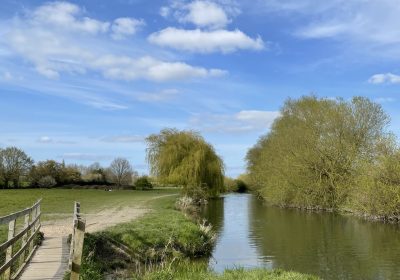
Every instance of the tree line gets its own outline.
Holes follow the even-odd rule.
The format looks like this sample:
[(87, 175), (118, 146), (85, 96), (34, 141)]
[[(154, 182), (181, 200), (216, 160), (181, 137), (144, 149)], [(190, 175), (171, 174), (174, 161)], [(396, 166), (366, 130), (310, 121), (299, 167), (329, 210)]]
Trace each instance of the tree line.
[[(115, 158), (108, 167), (103, 167), (98, 163), (94, 163), (88, 166), (61, 163), (54, 160), (50, 160), (40, 161), (36, 163), (22, 150), (16, 147), (8, 147), (0, 150), (0, 187), (5, 188), (38, 187), (47, 188), (71, 184), (88, 185), (113, 185), (117, 187), (130, 186), (139, 179), (138, 172), (134, 170), (128, 160), (124, 158)], [(149, 188), (151, 184), (149, 185), (148, 179), (145, 177), (140, 179), (139, 183)]]
[(288, 98), (280, 112), (280, 117), (275, 120), (269, 132), (261, 137), (253, 148), (249, 150), (246, 157), (249, 183), (256, 189), (271, 203), (283, 206), (290, 206), (304, 208), (314, 208), (350, 211), (383, 219), (400, 219), (400, 151), (394, 135), (387, 129), (389, 118), (380, 105), (362, 97), (356, 97), (349, 101), (338, 99), (334, 100), (312, 96), (307, 96), (296, 100)]
[[(64, 186), (69, 184), (84, 185), (96, 184), (101, 185), (107, 185), (112, 184), (118, 187), (134, 184), (137, 188), (146, 189), (154, 187), (151, 181), (156, 181), (158, 185), (171, 185), (181, 187), (185, 195), (201, 199), (217, 195), (225, 190), (224, 185), (224, 165), (222, 160), (217, 154), (211, 144), (207, 143), (198, 132), (188, 130), (164, 129), (157, 134), (152, 134), (146, 138), (147, 146), (147, 160), (149, 164), (151, 177), (144, 176), (139, 177), (137, 172), (133, 169), (128, 160), (124, 158), (117, 158), (113, 160), (109, 167), (103, 167), (98, 163), (87, 166), (60, 163), (53, 160), (40, 161), (36, 163), (23, 151), (15, 147), (10, 147), (0, 150), (0, 184), (3, 188), (36, 187), (45, 187)], [(232, 180), (232, 190), (236, 187), (243, 191), (243, 184)]]

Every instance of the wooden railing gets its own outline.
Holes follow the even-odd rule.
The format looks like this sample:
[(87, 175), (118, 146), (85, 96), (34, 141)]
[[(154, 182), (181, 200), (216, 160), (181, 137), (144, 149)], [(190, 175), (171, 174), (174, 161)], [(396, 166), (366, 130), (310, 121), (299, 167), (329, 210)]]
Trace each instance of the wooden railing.
[(73, 229), (70, 248), (69, 265), (69, 269), (71, 273), (70, 276), (70, 280), (79, 280), (80, 269), (81, 265), (83, 247), (85, 231), (85, 227), (86, 221), (81, 217), (80, 210), (80, 203), (75, 201), (74, 208), (73, 225)]
[[(0, 256), (5, 254), (5, 263), (0, 263), (0, 279), (9, 280), (14, 279), (18, 276), (30, 259), (37, 247), (34, 243), (35, 237), (39, 231), (41, 226), (40, 220), (41, 212), (40, 208), (41, 204), (41, 199), (31, 207), (23, 210), (0, 218), (0, 225), (8, 224), (8, 240), (2, 244), (0, 244)], [(19, 232), (16, 232), (17, 226), (20, 223), (17, 219), (24, 216), (24, 220), (22, 228)], [(15, 250), (19, 250), (16, 253)]]

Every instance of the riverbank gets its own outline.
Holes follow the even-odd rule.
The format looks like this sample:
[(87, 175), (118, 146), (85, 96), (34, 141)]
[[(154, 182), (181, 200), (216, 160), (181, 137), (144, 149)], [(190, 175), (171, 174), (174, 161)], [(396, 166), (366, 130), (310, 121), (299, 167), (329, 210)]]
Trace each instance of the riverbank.
[(218, 274), (208, 269), (208, 259), (211, 254), (215, 239), (214, 232), (204, 224), (197, 221), (182, 212), (175, 209), (175, 197), (165, 197), (153, 201), (148, 207), (152, 209), (151, 212), (132, 222), (121, 224), (98, 233), (86, 235), (82, 268), (82, 279), (89, 279), (94, 280), (107, 279), (142, 279), (146, 280), (193, 279), (278, 279), (282, 280), (291, 279), (301, 280), (306, 279), (318, 279), (311, 276), (290, 272), (265, 270), (261, 269), (248, 271), (243, 269), (229, 270), (222, 274)]
[(174, 268), (163, 269), (149, 273), (140, 278), (135, 278), (138, 280), (172, 280), (170, 279), (179, 280), (231, 280), (235, 279), (246, 280), (254, 280), (258, 279), (269, 280), (318, 280), (319, 278), (314, 276), (293, 272), (287, 272), (282, 270), (250, 269), (236, 268), (238, 269), (226, 269), (223, 273), (219, 274), (209, 270), (208, 268), (203, 265), (189, 264), (179, 264)]

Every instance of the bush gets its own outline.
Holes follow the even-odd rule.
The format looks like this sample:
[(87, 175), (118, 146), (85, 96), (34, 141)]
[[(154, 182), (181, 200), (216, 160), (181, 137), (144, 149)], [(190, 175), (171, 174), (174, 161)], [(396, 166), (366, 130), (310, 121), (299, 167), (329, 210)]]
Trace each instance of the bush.
[(55, 179), (51, 176), (46, 176), (39, 179), (38, 184), (39, 187), (42, 188), (49, 188), (53, 187), (58, 184), (57, 183)]
[(135, 188), (137, 189), (146, 190), (153, 189), (153, 185), (152, 184), (147, 176), (143, 176), (139, 178), (138, 178), (135, 183)]

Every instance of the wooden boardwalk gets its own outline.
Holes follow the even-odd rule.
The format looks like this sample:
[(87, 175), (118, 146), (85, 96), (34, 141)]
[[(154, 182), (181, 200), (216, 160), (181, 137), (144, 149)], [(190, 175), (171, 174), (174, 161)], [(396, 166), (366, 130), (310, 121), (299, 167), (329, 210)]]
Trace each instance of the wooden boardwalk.
[(66, 271), (68, 267), (69, 247), (66, 236), (62, 237), (56, 236), (46, 236), (42, 244), (39, 248), (26, 268), (19, 279), (22, 280), (45, 280), (49, 279), (58, 280), (58, 279), (62, 280)]

